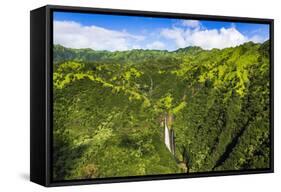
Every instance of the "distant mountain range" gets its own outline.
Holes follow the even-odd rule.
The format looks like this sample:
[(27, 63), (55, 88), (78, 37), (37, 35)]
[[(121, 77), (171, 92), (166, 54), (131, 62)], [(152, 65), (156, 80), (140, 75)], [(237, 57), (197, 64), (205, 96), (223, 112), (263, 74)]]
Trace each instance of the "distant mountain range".
[[(71, 48), (67, 48), (61, 45), (53, 45), (53, 58), (55, 63), (69, 60), (84, 61), (90, 62), (91, 61), (99, 61), (103, 60), (105, 61), (114, 60), (117, 58), (121, 60), (128, 59), (136, 62), (141, 58), (145, 57), (150, 58), (154, 58), (159, 56), (159, 53), (163, 57), (170, 56), (176, 54), (186, 54), (193, 55), (197, 54), (201, 52), (205, 52), (222, 51), (226, 49), (235, 49), (235, 47), (220, 49), (205, 50), (200, 47), (196, 46), (189, 46), (184, 48), (180, 48), (174, 51), (160, 50), (136, 49), (125, 51), (118, 51), (112, 52), (104, 50), (95, 50), (88, 48), (77, 49)], [(241, 47), (248, 48), (254, 46), (260, 46), (267, 51), (269, 47), (269, 41), (265, 41), (264, 43), (260, 44), (258, 43), (248, 42), (236, 47)]]

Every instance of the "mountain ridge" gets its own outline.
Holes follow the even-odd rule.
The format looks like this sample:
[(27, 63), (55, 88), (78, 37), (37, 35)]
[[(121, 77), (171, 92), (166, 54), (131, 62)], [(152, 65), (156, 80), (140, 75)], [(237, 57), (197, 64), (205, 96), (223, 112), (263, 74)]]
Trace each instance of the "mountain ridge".
[[(164, 50), (137, 49), (122, 51), (115, 51), (113, 52), (105, 50), (94, 50), (90, 48), (83, 48), (79, 49), (73, 48), (68, 48), (61, 45), (57, 44), (53, 46), (53, 59), (55, 63), (69, 60), (92, 61), (105, 60), (109, 60), (113, 57), (116, 58), (118, 54), (122, 54), (125, 57), (129, 57), (132, 60), (136, 60), (140, 57), (142, 58), (146, 56), (154, 58), (156, 55), (160, 54), (164, 57), (176, 54), (184, 54), (195, 55), (204, 52), (223, 51), (229, 49), (234, 49), (240, 47), (246, 47), (259, 46), (265, 49), (269, 49), (269, 39), (266, 42), (260, 43), (247, 42), (238, 46), (221, 49), (216, 49), (216, 48), (209, 50), (205, 50), (198, 46), (189, 46), (172, 51)], [(122, 59), (128, 59), (124, 58)]]

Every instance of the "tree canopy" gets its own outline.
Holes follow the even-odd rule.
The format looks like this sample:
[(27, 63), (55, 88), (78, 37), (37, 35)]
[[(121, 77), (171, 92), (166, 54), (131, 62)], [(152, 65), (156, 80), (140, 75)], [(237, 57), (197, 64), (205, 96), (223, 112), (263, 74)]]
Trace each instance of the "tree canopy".
[[(66, 48), (60, 45), (54, 45), (53, 84), (54, 117), (53, 140), (53, 179), (59, 180), (111, 177), (201, 172), (269, 168), (270, 162), (270, 108), (269, 41), (262, 44), (257, 44), (250, 42), (236, 47), (221, 49), (204, 50), (199, 47), (188, 47), (171, 52), (156, 50), (144, 50), (118, 51), (112, 52), (87, 49), (74, 49)], [(175, 154), (170, 153), (164, 143), (164, 129), (163, 124), (164, 118), (167, 114), (173, 117), (169, 125), (173, 129), (175, 137)]]

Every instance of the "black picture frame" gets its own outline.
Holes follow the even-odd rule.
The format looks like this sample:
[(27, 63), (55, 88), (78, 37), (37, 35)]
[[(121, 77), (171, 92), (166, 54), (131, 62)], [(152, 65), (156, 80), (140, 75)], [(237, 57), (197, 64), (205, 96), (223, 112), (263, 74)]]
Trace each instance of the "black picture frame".
[[(49, 5), (30, 11), (30, 103), (30, 180), (41, 185), (50, 187), (57, 186), (77, 185), (86, 184), (124, 182), (168, 179), (191, 178), (216, 176), (239, 175), (246, 174), (269, 173), (273, 173), (274, 171), (274, 82), (274, 20), (272, 19), (220, 16), (190, 14), (176, 13), (129, 10), (108, 9), (98, 8), (77, 7)], [(121, 15), (141, 16), (170, 18), (191, 19), (200, 19), (216, 21), (225, 21), (255, 23), (270, 24), (270, 116), (270, 143), (271, 147), (270, 154), (270, 169), (261, 169), (240, 171), (207, 172), (183, 174), (156, 175), (138, 176), (122, 177), (82, 180), (60, 181), (52, 181), (51, 177), (52, 173), (52, 105), (52, 62), (53, 34), (52, 17), (53, 11), (76, 12)]]

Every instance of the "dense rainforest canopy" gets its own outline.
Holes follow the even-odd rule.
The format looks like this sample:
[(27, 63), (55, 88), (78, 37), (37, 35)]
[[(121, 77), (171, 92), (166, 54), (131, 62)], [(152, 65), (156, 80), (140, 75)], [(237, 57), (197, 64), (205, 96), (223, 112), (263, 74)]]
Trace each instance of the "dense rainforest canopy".
[[(199, 47), (188, 47), (172, 51), (150, 50), (110, 51), (97, 51), (90, 49), (71, 49), (56, 44), (53, 48), (53, 114), (53, 180), (60, 180), (94, 178), (181, 173), (186, 173), (267, 168), (270, 166), (270, 114), (269, 41), (262, 44), (257, 44), (250, 42), (232, 48), (204, 50)], [(173, 152), (166, 147), (164, 140), (164, 127), (165, 123), (173, 135)]]

